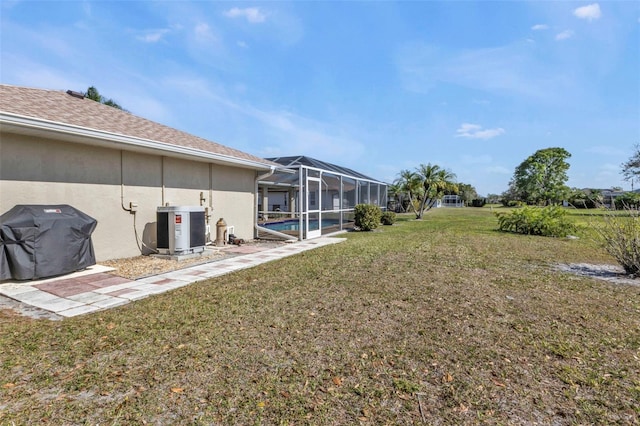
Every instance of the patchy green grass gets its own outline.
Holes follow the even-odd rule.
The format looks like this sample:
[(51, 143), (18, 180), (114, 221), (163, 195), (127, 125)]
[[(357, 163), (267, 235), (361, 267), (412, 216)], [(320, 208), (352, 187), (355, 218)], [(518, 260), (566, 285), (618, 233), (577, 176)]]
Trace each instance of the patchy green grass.
[(640, 287), (617, 285), (556, 272), (550, 267), (557, 262), (613, 263), (612, 259), (588, 238), (568, 240), (497, 233), (497, 222), (490, 209), (434, 209), (421, 222), (401, 215), (397, 223), (374, 232), (345, 234), (347, 241), (156, 296), (101, 313), (54, 322), (28, 319), (0, 312), (0, 424), (8, 424), (377, 424), (637, 424), (640, 412)]

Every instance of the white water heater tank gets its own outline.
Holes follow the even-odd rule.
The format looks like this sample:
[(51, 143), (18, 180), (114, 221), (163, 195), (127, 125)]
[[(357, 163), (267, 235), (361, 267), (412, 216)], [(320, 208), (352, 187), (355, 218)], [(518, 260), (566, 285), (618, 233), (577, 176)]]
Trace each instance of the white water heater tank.
[(206, 240), (206, 228), (205, 211), (204, 207), (198, 206), (164, 206), (157, 208), (157, 249), (160, 254), (177, 255), (196, 253), (204, 251)]

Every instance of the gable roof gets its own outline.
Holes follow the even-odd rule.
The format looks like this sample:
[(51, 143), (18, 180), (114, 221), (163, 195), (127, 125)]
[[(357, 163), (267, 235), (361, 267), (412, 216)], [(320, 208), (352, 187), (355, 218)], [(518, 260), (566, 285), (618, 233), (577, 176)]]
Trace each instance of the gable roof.
[(80, 96), (78, 93), (30, 88), (0, 84), (0, 122), (3, 131), (27, 134), (34, 134), (72, 141), (171, 156), (175, 156), (256, 169), (268, 169), (277, 165), (267, 160), (187, 133)]
[(285, 157), (279, 157), (269, 158), (267, 159), (286, 167), (290, 167), (302, 165), (340, 174), (361, 179), (377, 182), (377, 180), (355, 171), (351, 169), (305, 156), (289, 156)]

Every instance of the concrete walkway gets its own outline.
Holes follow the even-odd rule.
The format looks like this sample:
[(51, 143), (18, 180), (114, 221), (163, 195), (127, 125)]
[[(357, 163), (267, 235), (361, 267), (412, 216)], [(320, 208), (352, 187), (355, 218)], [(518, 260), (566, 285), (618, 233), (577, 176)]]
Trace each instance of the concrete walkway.
[(324, 246), (345, 241), (341, 238), (323, 237), (264, 249), (254, 246), (246, 246), (246, 250), (239, 250), (240, 254), (234, 257), (213, 260), (207, 263), (136, 280), (130, 280), (109, 273), (110, 269), (100, 265), (96, 265), (76, 273), (50, 279), (29, 281), (5, 281), (0, 284), (0, 294), (30, 307), (38, 308), (54, 314), (49, 318), (62, 317), (71, 317), (98, 311), (121, 305), (156, 294), (182, 287), (198, 281), (222, 275)]

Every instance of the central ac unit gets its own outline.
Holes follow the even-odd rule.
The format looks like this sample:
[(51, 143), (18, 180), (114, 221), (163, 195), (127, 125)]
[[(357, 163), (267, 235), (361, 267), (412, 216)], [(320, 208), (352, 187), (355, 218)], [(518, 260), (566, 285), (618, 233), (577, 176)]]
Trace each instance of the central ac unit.
[(206, 240), (206, 224), (204, 207), (198, 206), (166, 206), (157, 208), (157, 249), (160, 254), (177, 255), (196, 253), (204, 251)]

